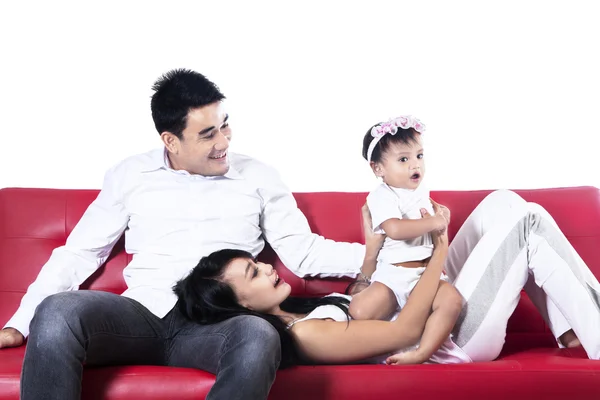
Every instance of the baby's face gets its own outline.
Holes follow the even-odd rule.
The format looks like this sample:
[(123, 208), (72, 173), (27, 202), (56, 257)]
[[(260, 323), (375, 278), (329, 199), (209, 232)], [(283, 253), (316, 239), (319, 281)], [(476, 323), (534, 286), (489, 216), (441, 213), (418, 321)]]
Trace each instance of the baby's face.
[(375, 166), (376, 174), (381, 177), (385, 183), (393, 187), (413, 190), (417, 188), (423, 179), (425, 174), (425, 167), (423, 147), (420, 136), (421, 135), (417, 135), (416, 140), (407, 145), (401, 143), (395, 144), (391, 144), (387, 151), (383, 154), (382, 161)]

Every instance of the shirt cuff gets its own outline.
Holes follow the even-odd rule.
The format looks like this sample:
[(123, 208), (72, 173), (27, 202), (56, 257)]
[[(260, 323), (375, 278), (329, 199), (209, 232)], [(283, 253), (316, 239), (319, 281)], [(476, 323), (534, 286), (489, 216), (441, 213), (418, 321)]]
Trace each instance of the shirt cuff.
[(26, 313), (19, 310), (13, 316), (5, 325), (4, 328), (13, 328), (17, 330), (26, 338), (28, 337), (30, 332), (29, 330), (29, 326), (32, 316), (30, 318)]

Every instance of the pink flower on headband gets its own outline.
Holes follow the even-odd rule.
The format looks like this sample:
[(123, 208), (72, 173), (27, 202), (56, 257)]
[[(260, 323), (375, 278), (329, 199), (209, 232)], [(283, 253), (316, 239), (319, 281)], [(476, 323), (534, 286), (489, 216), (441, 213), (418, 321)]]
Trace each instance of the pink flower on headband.
[(411, 118), (407, 116), (402, 116), (397, 118), (393, 121), (397, 124), (396, 125), (404, 129), (406, 129), (410, 128), (411, 124)]
[(385, 134), (395, 135), (397, 132), (399, 127), (403, 129), (407, 129), (412, 128), (419, 133), (425, 132), (425, 126), (417, 119), (409, 115), (407, 115), (388, 120), (388, 121), (375, 126), (371, 130), (371, 134), (374, 138), (369, 145), (367, 152), (367, 159), (370, 163), (374, 149), (377, 144)]
[(408, 129), (412, 127), (414, 129), (421, 134), (425, 130), (425, 126), (417, 119), (411, 116), (401, 116), (383, 123), (372, 128), (371, 135), (375, 138), (380, 138), (388, 133), (394, 135), (397, 133), (397, 128)]
[(371, 135), (374, 137), (379, 138), (388, 133), (394, 135), (397, 131), (397, 126), (391, 121), (389, 121), (376, 126), (371, 130)]

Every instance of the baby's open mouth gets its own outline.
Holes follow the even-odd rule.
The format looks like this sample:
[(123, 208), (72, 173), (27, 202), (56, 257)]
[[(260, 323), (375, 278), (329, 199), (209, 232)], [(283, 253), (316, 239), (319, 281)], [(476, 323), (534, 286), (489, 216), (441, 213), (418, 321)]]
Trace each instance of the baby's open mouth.
[(416, 179), (420, 179), (421, 176), (420, 173), (414, 173), (411, 177), (411, 179), (416, 180)]

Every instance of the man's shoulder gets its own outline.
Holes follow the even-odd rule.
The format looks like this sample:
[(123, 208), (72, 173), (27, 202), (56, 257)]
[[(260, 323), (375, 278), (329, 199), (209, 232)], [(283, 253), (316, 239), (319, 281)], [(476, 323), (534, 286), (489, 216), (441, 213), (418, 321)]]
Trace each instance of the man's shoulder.
[(164, 149), (156, 149), (146, 152), (133, 155), (125, 158), (109, 167), (105, 173), (104, 185), (109, 185), (121, 191), (127, 191), (130, 186), (136, 184), (139, 180), (143, 173), (157, 170), (161, 168), (161, 161), (164, 167)]
[(142, 153), (140, 153), (129, 156), (114, 164), (109, 170), (122, 173), (137, 173), (146, 172), (158, 169), (162, 166), (164, 166), (164, 149), (158, 148)]
[(232, 166), (243, 176), (248, 179), (260, 179), (276, 177), (279, 175), (276, 169), (272, 166), (253, 157), (244, 154), (234, 153), (229, 153)]

